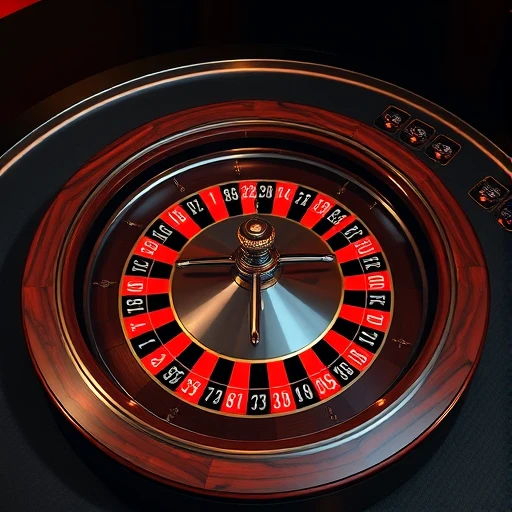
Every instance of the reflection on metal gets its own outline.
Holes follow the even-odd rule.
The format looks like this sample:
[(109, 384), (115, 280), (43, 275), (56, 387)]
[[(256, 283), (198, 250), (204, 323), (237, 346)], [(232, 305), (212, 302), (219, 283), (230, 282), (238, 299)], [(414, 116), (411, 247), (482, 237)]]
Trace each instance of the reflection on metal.
[(284, 255), (279, 258), (279, 264), (298, 263), (305, 263), (310, 262), (308, 263), (321, 262), (332, 262), (335, 258), (335, 254), (326, 254), (322, 255)]
[(195, 259), (181, 260), (176, 262), (176, 268), (183, 268), (197, 266), (232, 266), (235, 262), (232, 257), (217, 257), (215, 258), (201, 258)]
[(221, 257), (201, 258), (178, 260), (175, 267), (181, 269), (189, 267), (224, 266), (233, 266), (233, 280), (240, 286), (251, 291), (250, 308), (249, 337), (253, 346), (258, 345), (261, 339), (260, 330), (260, 313), (262, 309), (261, 291), (277, 284), (282, 272), (280, 264), (317, 263), (332, 263), (335, 259), (335, 254), (318, 255), (314, 254), (296, 254), (285, 256), (281, 256), (274, 246), (276, 234), (275, 230), (271, 223), (261, 218), (253, 217), (239, 225), (237, 232), (237, 237), (240, 244), (230, 257)]
[[(252, 288), (253, 278), (254, 273), (260, 275), (260, 281), (259, 285), (263, 288), (268, 288), (270, 280), (275, 285), (276, 270), (278, 270), (279, 260), (279, 252), (275, 249), (274, 244), (276, 235), (274, 227), (268, 222), (262, 218), (254, 217), (240, 224), (237, 230), (237, 237), (240, 244), (236, 249), (233, 256), (235, 263), (240, 285), (247, 288)], [(245, 287), (244, 282), (248, 284)]]
[[(340, 268), (329, 253), (327, 244), (312, 231), (296, 222), (285, 218), (271, 217), (275, 233), (275, 247), (277, 252), (291, 253), (298, 261), (288, 261), (273, 286), (261, 290), (261, 300), (253, 294), (251, 290), (237, 284), (240, 280), (233, 279), (233, 268), (219, 266), (211, 268), (206, 266), (186, 267), (174, 270), (171, 282), (171, 301), (178, 321), (186, 331), (202, 345), (216, 352), (235, 360), (265, 360), (284, 357), (296, 352), (303, 350), (325, 334), (338, 314), (342, 297), (342, 281)], [(210, 226), (202, 231), (187, 244), (182, 252), (180, 261), (188, 261), (200, 258), (204, 260), (222, 257), (226, 254), (233, 254), (240, 248), (237, 234), (240, 223), (252, 219), (248, 216), (230, 218)], [(312, 252), (316, 262), (320, 258), (324, 264), (320, 267), (302, 256)], [(258, 343), (248, 343), (248, 325), (251, 330), (251, 336), (257, 332)], [(265, 308), (260, 307), (263, 300)]]
[(251, 341), (254, 346), (258, 345), (260, 341), (260, 313), (262, 308), (261, 293), (261, 275), (258, 273), (254, 273), (252, 277), (251, 304), (250, 334)]

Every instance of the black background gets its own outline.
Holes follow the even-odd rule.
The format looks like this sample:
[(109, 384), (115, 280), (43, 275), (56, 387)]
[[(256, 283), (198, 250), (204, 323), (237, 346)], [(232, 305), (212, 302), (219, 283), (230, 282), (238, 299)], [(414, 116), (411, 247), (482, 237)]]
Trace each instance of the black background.
[[(512, 116), (509, 74), (512, 61), (512, 5), (505, 1), (459, 0), (440, 3), (344, 2), (316, 2), (172, 1), (77, 1), (45, 0), (0, 21), (0, 148), (11, 138), (22, 133), (13, 120), (31, 106), (64, 88), (97, 73), (145, 57), (187, 48), (247, 44), (272, 44), (311, 49), (316, 61), (330, 63), (392, 82), (437, 103), (464, 119), (501, 147), (508, 155), (512, 154)], [(3, 510), (122, 511), (131, 509), (129, 494), (126, 501), (97, 475), (111, 466), (97, 455), (54, 415), (33, 372), (21, 339), (0, 338), (4, 346), (0, 358), (0, 472), (1, 506)], [(507, 440), (511, 426), (508, 387), (504, 379), (509, 363), (508, 354), (484, 354), (465, 404), (447, 440), (424, 467), (405, 484), (370, 510), (393, 510), (510, 510), (506, 498), (511, 471)], [(495, 314), (506, 323), (510, 308), (505, 304), (494, 304)], [(0, 302), (12, 310), (14, 321), (19, 321), (19, 305), (7, 306), (7, 292), (3, 289)]]
[(318, 61), (334, 61), (341, 67), (373, 76), (406, 88), (444, 107), (482, 132), (508, 153), (512, 153), (512, 120), (510, 70), (512, 66), (512, 3), (508, 0), (455, 0), (440, 2), (328, 2), (320, 0), (309, 2), (222, 0), (177, 0), (166, 2), (155, 0), (75, 0), (43, 0), (0, 21), (0, 37), (1, 93), (0, 124), (4, 124), (29, 107), (68, 86), (102, 71), (145, 57), (188, 48), (240, 44), (271, 44), (312, 49), (317, 52)]

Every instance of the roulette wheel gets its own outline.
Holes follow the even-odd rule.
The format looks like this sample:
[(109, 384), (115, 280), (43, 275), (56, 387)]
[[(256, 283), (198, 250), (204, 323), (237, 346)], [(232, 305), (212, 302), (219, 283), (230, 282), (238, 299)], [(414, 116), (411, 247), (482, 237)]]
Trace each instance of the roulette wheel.
[(166, 488), (239, 506), (246, 503), (283, 506), (301, 498), (312, 511), (326, 493), (348, 510), (372, 503), (383, 480), (388, 493), (399, 470), (404, 473), (448, 424), (475, 371), (487, 336), (491, 303), (507, 302), (507, 286), (493, 286), (511, 249), (512, 207), (509, 159), (487, 139), (450, 113), (410, 92), (366, 76), (330, 66), (293, 60), (252, 58), (200, 62), (143, 74), (81, 101), (43, 124), (0, 157), (0, 179), (58, 167), (66, 182), (41, 212), (24, 268), (21, 292), (24, 330), (34, 368), (54, 404), (82, 436), (115, 461)]

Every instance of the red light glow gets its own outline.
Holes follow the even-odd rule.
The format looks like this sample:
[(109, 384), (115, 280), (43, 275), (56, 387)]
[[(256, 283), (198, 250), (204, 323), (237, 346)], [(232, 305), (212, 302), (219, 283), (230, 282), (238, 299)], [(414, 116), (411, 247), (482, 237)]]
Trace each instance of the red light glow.
[(0, 0), (0, 19), (5, 17), (40, 1), (41, 0)]

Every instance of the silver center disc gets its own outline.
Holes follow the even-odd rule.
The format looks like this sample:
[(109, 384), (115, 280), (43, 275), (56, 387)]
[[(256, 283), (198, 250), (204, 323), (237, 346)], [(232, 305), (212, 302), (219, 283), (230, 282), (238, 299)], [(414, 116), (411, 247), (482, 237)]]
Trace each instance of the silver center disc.
[[(338, 315), (342, 300), (342, 277), (339, 265), (335, 261), (331, 263), (287, 264), (276, 284), (262, 291), (262, 308), (260, 320), (261, 342), (255, 347), (251, 342), (249, 336), (250, 306), (251, 292), (234, 282), (232, 269), (228, 267), (198, 267), (187, 269), (174, 269), (171, 278), (171, 299), (176, 317), (186, 332), (207, 348), (230, 358), (254, 361), (280, 358), (302, 350), (323, 336), (333, 324)], [(239, 225), (252, 216), (237, 216), (217, 223), (203, 230), (184, 247), (179, 259), (190, 259), (231, 255), (238, 246), (237, 231)], [(312, 231), (296, 222), (285, 218), (263, 215), (272, 223), (276, 232), (275, 247), (282, 254), (296, 253), (319, 254), (329, 253), (330, 249), (324, 241)]]

